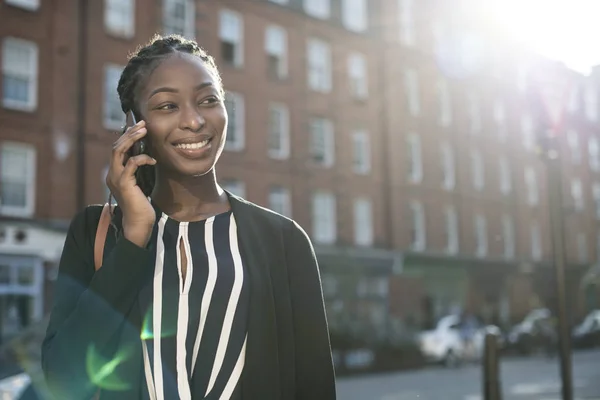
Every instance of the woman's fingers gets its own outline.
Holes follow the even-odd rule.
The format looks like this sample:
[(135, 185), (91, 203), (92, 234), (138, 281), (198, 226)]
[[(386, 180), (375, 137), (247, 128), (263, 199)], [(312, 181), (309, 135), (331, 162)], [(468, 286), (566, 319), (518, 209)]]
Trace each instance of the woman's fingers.
[(121, 181), (124, 181), (128, 179), (133, 178), (136, 171), (140, 166), (147, 165), (156, 165), (156, 160), (148, 155), (144, 154), (141, 154), (136, 156), (129, 158), (125, 166), (121, 176)]
[(113, 146), (112, 157), (111, 163), (113, 168), (117, 168), (118, 165), (122, 166), (129, 150), (137, 140), (141, 140), (147, 133), (144, 120), (140, 122), (132, 127), (128, 128), (126, 132), (117, 139)]

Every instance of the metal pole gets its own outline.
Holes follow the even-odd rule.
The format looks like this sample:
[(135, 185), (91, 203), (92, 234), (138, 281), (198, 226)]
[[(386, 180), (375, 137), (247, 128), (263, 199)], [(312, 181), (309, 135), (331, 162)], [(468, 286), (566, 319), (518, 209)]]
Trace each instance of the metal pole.
[(76, 209), (80, 210), (85, 207), (86, 203), (86, 145), (85, 147), (86, 139), (86, 109), (87, 105), (86, 101), (87, 83), (87, 63), (88, 29), (87, 25), (88, 4), (88, 0), (78, 0), (78, 55), (77, 104), (76, 164), (76, 182), (75, 189)]
[(571, 359), (570, 339), (566, 308), (565, 267), (566, 263), (565, 256), (565, 240), (564, 236), (562, 174), (558, 140), (556, 135), (552, 134), (549, 139), (549, 148), (545, 157), (547, 166), (548, 180), (549, 210), (552, 240), (553, 256), (555, 271), (558, 319), (558, 337), (560, 360), (560, 369), (562, 385), (562, 400), (573, 400), (572, 368)]
[(486, 332), (484, 345), (483, 376), (483, 384), (484, 400), (501, 400), (502, 398), (498, 350), (498, 336), (494, 333), (490, 332)]

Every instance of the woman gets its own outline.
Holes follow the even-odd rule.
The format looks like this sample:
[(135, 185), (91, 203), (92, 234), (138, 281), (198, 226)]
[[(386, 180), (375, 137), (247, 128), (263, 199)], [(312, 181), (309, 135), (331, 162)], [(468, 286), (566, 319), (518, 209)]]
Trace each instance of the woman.
[[(227, 117), (220, 75), (213, 60), (196, 43), (177, 36), (157, 37), (131, 57), (119, 81), (118, 91), (124, 113), (132, 110), (140, 122), (127, 130), (114, 144), (107, 184), (118, 203), (107, 239), (102, 267), (94, 273), (93, 245), (102, 207), (90, 206), (73, 219), (63, 250), (53, 309), (43, 348), (42, 362), (47, 382), (58, 399), (89, 399), (100, 389), (100, 399), (235, 399), (254, 400), (287, 399), (335, 399), (334, 375), (317, 262), (307, 234), (294, 222), (222, 190), (216, 182), (215, 166), (226, 141)], [(143, 137), (147, 152), (129, 157), (133, 145)]]

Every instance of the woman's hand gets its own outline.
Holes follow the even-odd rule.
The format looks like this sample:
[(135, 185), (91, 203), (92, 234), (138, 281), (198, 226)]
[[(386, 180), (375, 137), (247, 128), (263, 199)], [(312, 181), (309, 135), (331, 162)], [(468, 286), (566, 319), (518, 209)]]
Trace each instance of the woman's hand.
[(123, 229), (125, 238), (141, 247), (145, 247), (150, 239), (156, 216), (154, 209), (136, 182), (135, 173), (141, 165), (156, 165), (156, 160), (147, 155), (143, 154), (128, 158), (128, 152), (135, 142), (143, 138), (148, 133), (143, 120), (128, 128), (124, 134), (120, 136), (113, 146), (110, 166), (105, 182), (117, 201), (123, 213)]

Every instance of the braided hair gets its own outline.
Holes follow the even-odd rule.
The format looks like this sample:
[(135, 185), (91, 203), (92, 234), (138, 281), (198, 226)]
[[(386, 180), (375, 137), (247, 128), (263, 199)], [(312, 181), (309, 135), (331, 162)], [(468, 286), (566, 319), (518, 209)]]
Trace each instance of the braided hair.
[[(208, 71), (212, 76), (219, 89), (219, 94), (223, 99), (224, 93), (221, 77), (213, 57), (207, 54), (195, 41), (186, 39), (179, 35), (162, 36), (157, 34), (145, 45), (138, 47), (135, 52), (129, 55), (128, 63), (122, 72), (118, 84), (117, 90), (123, 112), (126, 113), (131, 110), (139, 121), (140, 113), (136, 106), (137, 95), (148, 77), (164, 59), (177, 52), (185, 53), (199, 57), (203, 62)], [(145, 196), (149, 196), (154, 189), (155, 181), (155, 165), (144, 165), (136, 171), (136, 181)], [(112, 194), (109, 198), (109, 204), (112, 198)]]

